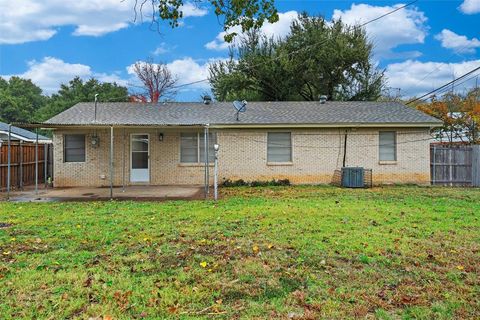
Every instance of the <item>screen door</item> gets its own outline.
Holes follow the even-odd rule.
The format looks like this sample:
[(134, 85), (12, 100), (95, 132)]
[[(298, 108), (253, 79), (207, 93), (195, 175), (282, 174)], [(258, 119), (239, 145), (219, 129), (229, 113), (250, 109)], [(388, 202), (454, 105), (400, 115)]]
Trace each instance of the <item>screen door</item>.
[(149, 134), (131, 134), (131, 143), (130, 145), (131, 155), (130, 182), (149, 182), (149, 171)]

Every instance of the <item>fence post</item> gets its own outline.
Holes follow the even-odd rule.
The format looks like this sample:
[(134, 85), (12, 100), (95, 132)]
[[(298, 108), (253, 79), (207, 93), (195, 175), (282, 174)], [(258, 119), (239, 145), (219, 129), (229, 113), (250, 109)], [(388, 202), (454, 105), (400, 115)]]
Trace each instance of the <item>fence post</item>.
[(448, 160), (449, 168), (449, 176), (450, 186), (453, 186), (453, 168), (452, 153), (453, 149), (451, 148), (447, 150), (449, 151), (449, 154)]
[(475, 187), (480, 187), (480, 145), (472, 145), (472, 186)]
[(434, 143), (433, 148), (433, 161), (432, 178), (432, 185), (435, 185), (436, 181), (435, 182), (436, 178), (436, 147)]

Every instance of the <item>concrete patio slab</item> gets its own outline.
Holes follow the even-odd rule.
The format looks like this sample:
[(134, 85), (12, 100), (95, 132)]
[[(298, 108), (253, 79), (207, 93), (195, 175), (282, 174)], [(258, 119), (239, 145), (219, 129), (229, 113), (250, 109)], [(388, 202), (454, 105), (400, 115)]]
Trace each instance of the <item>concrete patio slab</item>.
[[(62, 188), (40, 189), (36, 194), (34, 190), (30, 189), (22, 191), (15, 191), (11, 192), (9, 201), (18, 202), (43, 202), (66, 201), (85, 201), (110, 200), (110, 188), (106, 187), (73, 187), (71, 188)], [(127, 186), (124, 191), (121, 187), (113, 187), (113, 198), (117, 200), (162, 201), (167, 200), (183, 200), (202, 199), (204, 196), (202, 186), (176, 186), (167, 185), (163, 186)], [(6, 194), (2, 192), (2, 199), (7, 201)]]

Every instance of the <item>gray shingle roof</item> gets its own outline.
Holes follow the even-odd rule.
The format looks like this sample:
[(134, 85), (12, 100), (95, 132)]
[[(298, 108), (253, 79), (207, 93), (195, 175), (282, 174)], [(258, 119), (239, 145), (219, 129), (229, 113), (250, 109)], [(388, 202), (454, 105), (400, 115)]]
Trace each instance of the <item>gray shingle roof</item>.
[[(23, 140), (30, 141), (36, 140), (36, 133), (26, 130), (12, 125), (11, 129), (11, 133), (19, 137)], [(0, 122), (0, 132), (1, 132), (8, 135), (9, 127), (8, 123)], [(45, 140), (49, 140), (51, 139), (47, 137), (39, 134), (38, 139), (42, 141)]]
[(245, 113), (240, 113), (240, 120), (236, 122), (235, 110), (230, 102), (218, 102), (207, 105), (200, 103), (167, 103), (151, 104), (129, 103), (99, 103), (97, 107), (97, 119), (94, 123), (94, 103), (80, 103), (48, 120), (46, 124), (71, 125), (90, 125), (94, 124), (111, 125), (200, 125), (204, 124), (217, 125), (310, 125), (342, 125), (382, 124), (439, 125), (440, 121), (419, 111), (396, 102), (333, 102), (329, 101), (324, 104), (317, 102), (249, 102)]

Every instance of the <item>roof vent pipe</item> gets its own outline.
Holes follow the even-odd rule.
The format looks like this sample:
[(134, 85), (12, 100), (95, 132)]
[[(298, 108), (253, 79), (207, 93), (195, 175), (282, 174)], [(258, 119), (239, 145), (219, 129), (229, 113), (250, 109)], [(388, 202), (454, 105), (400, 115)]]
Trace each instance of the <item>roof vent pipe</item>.
[(204, 97), (203, 95), (203, 102), (205, 105), (209, 105), (211, 103), (212, 99), (209, 95), (205, 95)]
[(327, 100), (327, 96), (325, 95), (321, 95), (319, 99), (319, 100), (321, 104), (325, 104)]
[(94, 122), (98, 121), (97, 120), (97, 107), (98, 95), (100, 94), (96, 93), (98, 94), (95, 94), (94, 99)]

